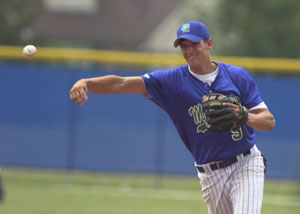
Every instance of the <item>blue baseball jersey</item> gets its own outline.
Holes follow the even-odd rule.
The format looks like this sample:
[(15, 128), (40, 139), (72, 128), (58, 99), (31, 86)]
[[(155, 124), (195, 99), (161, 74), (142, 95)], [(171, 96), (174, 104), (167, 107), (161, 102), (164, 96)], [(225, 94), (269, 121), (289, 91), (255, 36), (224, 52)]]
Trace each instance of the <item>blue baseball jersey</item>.
[(214, 133), (208, 130), (205, 117), (202, 106), (202, 96), (213, 93), (220, 93), (225, 95), (234, 94), (240, 98), (242, 105), (250, 109), (263, 102), (253, 77), (243, 68), (223, 63), (217, 63), (219, 72), (215, 80), (210, 86), (196, 78), (189, 72), (188, 65), (181, 66), (167, 70), (159, 70), (145, 74), (142, 77), (145, 83), (147, 90), (149, 100), (150, 99), (167, 112), (174, 124), (182, 140), (195, 159), (196, 164), (202, 164), (231, 158), (248, 150), (256, 143), (256, 138), (254, 129), (245, 124), (240, 129), (221, 134)]

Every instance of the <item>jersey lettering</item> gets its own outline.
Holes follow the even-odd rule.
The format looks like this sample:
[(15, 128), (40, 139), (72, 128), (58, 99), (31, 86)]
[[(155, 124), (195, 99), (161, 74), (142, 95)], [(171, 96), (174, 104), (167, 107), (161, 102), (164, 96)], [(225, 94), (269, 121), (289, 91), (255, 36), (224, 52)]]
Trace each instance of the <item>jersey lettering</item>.
[[(203, 114), (203, 109), (201, 104), (196, 105), (192, 106), (188, 109), (188, 111), (189, 115), (194, 118), (194, 122), (197, 126), (197, 133), (205, 133), (208, 129), (206, 121), (206, 117), (204, 113)], [(232, 139), (235, 141), (241, 140), (243, 137), (242, 129), (240, 128), (236, 130), (232, 130)]]
[(206, 120), (205, 114), (203, 113), (202, 106), (201, 104), (197, 104), (199, 105), (191, 106), (188, 111), (190, 116), (192, 116), (194, 118), (194, 122), (197, 126), (197, 133), (201, 132), (204, 133), (208, 130)]

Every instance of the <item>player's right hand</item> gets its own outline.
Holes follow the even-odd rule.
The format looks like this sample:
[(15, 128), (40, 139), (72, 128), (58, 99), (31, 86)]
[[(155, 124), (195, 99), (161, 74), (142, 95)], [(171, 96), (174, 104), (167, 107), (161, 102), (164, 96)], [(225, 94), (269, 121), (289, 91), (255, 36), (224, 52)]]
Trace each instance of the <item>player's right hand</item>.
[(86, 81), (84, 79), (80, 79), (82, 80), (77, 81), (73, 86), (70, 91), (70, 98), (73, 102), (79, 104), (77, 105), (83, 106), (86, 101), (87, 103), (88, 99), (88, 95), (87, 97), (88, 90)]

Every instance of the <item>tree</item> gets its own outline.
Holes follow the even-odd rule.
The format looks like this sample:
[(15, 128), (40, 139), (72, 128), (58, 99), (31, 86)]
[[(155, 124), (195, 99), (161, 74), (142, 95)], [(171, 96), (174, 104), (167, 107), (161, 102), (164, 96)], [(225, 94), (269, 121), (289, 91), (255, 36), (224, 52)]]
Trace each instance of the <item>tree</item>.
[(33, 36), (31, 32), (29, 27), (32, 22), (38, 16), (39, 12), (39, 8), (38, 6), (40, 1), (36, 0), (0, 0), (0, 24), (1, 28), (0, 35), (0, 43), (7, 45), (18, 45), (22, 44), (31, 40)]
[(219, 6), (218, 26), (220, 30), (220, 37), (225, 45), (218, 52), (223, 55), (241, 55), (246, 56), (269, 57), (298, 58), (300, 57), (300, 44), (299, 40), (300, 36), (300, 0), (294, 0), (221, 0)]

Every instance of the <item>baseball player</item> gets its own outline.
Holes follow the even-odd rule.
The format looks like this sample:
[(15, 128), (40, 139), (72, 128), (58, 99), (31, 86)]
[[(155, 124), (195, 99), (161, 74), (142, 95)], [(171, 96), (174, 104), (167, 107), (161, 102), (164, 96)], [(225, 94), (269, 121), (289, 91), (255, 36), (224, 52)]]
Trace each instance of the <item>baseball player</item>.
[(139, 76), (123, 77), (112, 75), (78, 80), (70, 91), (70, 99), (81, 106), (88, 101), (88, 92), (99, 94), (114, 94), (123, 93), (143, 95), (165, 110), (172, 120), (183, 142), (194, 158), (198, 176), (202, 187), (203, 196), (208, 208), (209, 213), (216, 214), (254, 214), (261, 212), (264, 182), (264, 164), (262, 155), (256, 145), (256, 140), (254, 129), (262, 131), (272, 131), (275, 126), (275, 120), (260, 95), (254, 79), (245, 69), (233, 65), (212, 61), (210, 55), (213, 43), (207, 28), (203, 23), (196, 21), (191, 21), (181, 25), (177, 32), (177, 38), (174, 43), (175, 48), (179, 46), (187, 64), (175, 68), (164, 70), (159, 70)]

